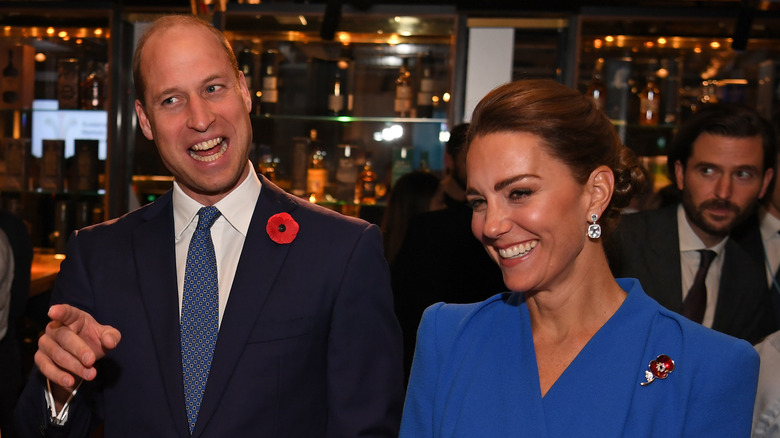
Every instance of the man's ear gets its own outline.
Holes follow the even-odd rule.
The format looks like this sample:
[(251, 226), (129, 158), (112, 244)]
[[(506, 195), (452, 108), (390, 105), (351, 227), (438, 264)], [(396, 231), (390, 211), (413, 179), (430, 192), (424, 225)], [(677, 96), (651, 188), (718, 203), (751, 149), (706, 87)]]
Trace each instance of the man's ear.
[(140, 127), (144, 135), (148, 140), (153, 141), (153, 132), (149, 121), (146, 113), (143, 106), (137, 98), (135, 101), (135, 110), (138, 117)]
[(684, 187), (684, 168), (682, 163), (677, 159), (674, 164), (675, 176), (675, 181), (678, 189), (682, 191)]

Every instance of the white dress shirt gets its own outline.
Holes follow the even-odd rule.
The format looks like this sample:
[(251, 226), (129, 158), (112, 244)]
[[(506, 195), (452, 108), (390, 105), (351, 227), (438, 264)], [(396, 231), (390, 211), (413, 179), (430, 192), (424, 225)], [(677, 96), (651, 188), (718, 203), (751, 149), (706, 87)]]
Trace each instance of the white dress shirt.
[(717, 303), (723, 260), (723, 250), (728, 238), (727, 236), (714, 246), (708, 248), (695, 233), (688, 221), (681, 203), (677, 211), (680, 252), (682, 283), (682, 300), (686, 297), (693, 283), (700, 261), (698, 250), (707, 249), (714, 251), (717, 255), (713, 260), (710, 266), (705, 279), (705, 284), (707, 291), (707, 303), (702, 323), (706, 327), (712, 327)]
[[(760, 229), (766, 258), (765, 262), (767, 269), (767, 276), (768, 284), (771, 288), (773, 285), (775, 273), (780, 265), (780, 233), (780, 219), (772, 215), (765, 208), (760, 207), (759, 211)], [(775, 288), (780, 288), (780, 285), (775, 285)]]
[[(217, 263), (219, 303), (219, 322), (221, 323), (241, 253), (261, 187), (260, 181), (254, 172), (250, 171), (249, 174), (241, 184), (224, 198), (215, 204), (221, 215), (211, 227), (211, 232)], [(183, 288), (188, 248), (198, 222), (198, 211), (203, 206), (185, 194), (178, 184), (174, 180), (173, 191), (173, 204), (178, 295), (180, 312), (183, 298)]]

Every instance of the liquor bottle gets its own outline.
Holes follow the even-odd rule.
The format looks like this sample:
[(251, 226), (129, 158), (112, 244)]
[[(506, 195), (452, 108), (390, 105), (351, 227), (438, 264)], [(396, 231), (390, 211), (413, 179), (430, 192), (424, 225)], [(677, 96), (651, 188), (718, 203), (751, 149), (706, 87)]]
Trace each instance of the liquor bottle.
[(103, 75), (100, 66), (102, 64), (90, 62), (87, 75), (81, 86), (82, 95), (81, 104), (82, 109), (93, 110), (103, 109), (104, 101), (104, 86)]
[(261, 56), (261, 75), (262, 85), (259, 109), (261, 114), (275, 114), (278, 110), (278, 75), (277, 56), (278, 52), (274, 50), (267, 50)]
[(434, 71), (434, 58), (431, 52), (428, 52), (420, 58), (421, 69), (417, 97), (417, 117), (428, 118), (433, 117)]
[(355, 203), (372, 205), (376, 203), (376, 190), (377, 176), (372, 167), (371, 161), (367, 159), (362, 171), (358, 177), (355, 188)]
[(412, 101), (413, 95), (411, 74), (408, 68), (407, 59), (404, 58), (397, 78), (395, 82), (396, 90), (394, 105), (394, 109), (397, 116), (402, 117), (412, 117)]
[(307, 188), (307, 193), (311, 202), (319, 202), (325, 199), (325, 191), (328, 181), (328, 172), (325, 163), (326, 152), (317, 138), (317, 131), (312, 129), (310, 133), (310, 154), (308, 162), (306, 178)]
[(328, 113), (335, 116), (344, 115), (345, 105), (345, 100), (342, 75), (340, 69), (337, 67), (336, 73), (332, 84), (330, 88), (330, 93), (328, 97)]
[(589, 96), (594, 100), (598, 109), (604, 109), (606, 102), (606, 87), (603, 80), (603, 76), (604, 58), (598, 58), (595, 64), (592, 79), (588, 86), (586, 93)]
[(246, 85), (254, 101), (255, 91), (255, 63), (255, 53), (250, 50), (251, 49), (244, 48), (239, 53), (237, 60), (239, 68), (244, 74)]
[(7, 104), (13, 104), (19, 100), (19, 94), (18, 92), (20, 83), (19, 78), (19, 72), (13, 63), (13, 49), (8, 49), (8, 62), (2, 71), (2, 101)]
[(336, 183), (336, 194), (337, 199), (350, 202), (354, 201), (355, 185), (358, 175), (358, 171), (353, 154), (353, 147), (348, 144), (342, 144), (337, 147), (340, 149), (340, 156), (338, 162), (335, 179)]
[(656, 83), (655, 73), (651, 73), (647, 78), (646, 84), (644, 89), (640, 91), (638, 95), (639, 99), (639, 124), (643, 126), (654, 126), (658, 125), (660, 116), (660, 103), (661, 97), (659, 88)]
[(58, 72), (57, 95), (59, 109), (79, 109), (79, 60), (74, 58), (58, 59)]

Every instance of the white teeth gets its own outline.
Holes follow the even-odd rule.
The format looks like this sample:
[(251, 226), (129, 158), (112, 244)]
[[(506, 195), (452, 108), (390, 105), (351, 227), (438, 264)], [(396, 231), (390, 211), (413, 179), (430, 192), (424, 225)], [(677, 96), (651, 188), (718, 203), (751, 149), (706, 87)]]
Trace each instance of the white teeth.
[(220, 137), (218, 137), (192, 146), (191, 148), (192, 150), (201, 151), (210, 149), (222, 142), (223, 139)]
[(528, 242), (510, 247), (505, 249), (498, 249), (499, 255), (503, 258), (515, 258), (520, 257), (525, 255), (533, 249), (537, 245), (538, 241), (534, 240), (535, 241)]
[[(189, 151), (190, 156), (196, 160), (203, 162), (210, 162), (219, 159), (227, 149), (227, 143), (220, 137), (194, 145), (193, 145)], [(220, 144), (221, 142), (220, 150), (216, 153), (211, 155), (205, 156), (198, 155), (195, 151), (202, 151), (211, 149), (216, 146)]]

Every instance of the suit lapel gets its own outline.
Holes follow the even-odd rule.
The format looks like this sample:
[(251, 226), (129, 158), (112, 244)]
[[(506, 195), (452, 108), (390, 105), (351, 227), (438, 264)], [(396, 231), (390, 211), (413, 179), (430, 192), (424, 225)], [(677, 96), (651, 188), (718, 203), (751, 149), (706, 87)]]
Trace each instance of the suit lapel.
[[(648, 251), (646, 257), (645, 264), (649, 273), (648, 277), (656, 283), (652, 287), (654, 297), (661, 305), (677, 312), (681, 311), (682, 303), (681, 268), (677, 216), (677, 204), (658, 211), (648, 222)], [(647, 285), (646, 289), (651, 290), (651, 285)]]
[(170, 191), (155, 202), (144, 216), (148, 220), (136, 229), (133, 235), (135, 264), (137, 269), (143, 303), (152, 336), (158, 364), (163, 380), (173, 421), (182, 436), (187, 436), (189, 431), (185, 414), (182, 375), (179, 328), (179, 311), (175, 259), (173, 217)]
[(251, 332), (288, 253), (292, 244), (277, 244), (270, 239), (266, 231), (266, 225), (270, 217), (276, 213), (293, 210), (296, 204), (291, 197), (265, 179), (261, 177), (262, 189), (252, 217), (240, 258), (220, 329), (213, 360), (203, 400), (199, 411), (197, 424), (193, 432), (193, 437), (199, 436), (218, 407), (225, 389), (228, 385), (235, 366), (238, 362)]

